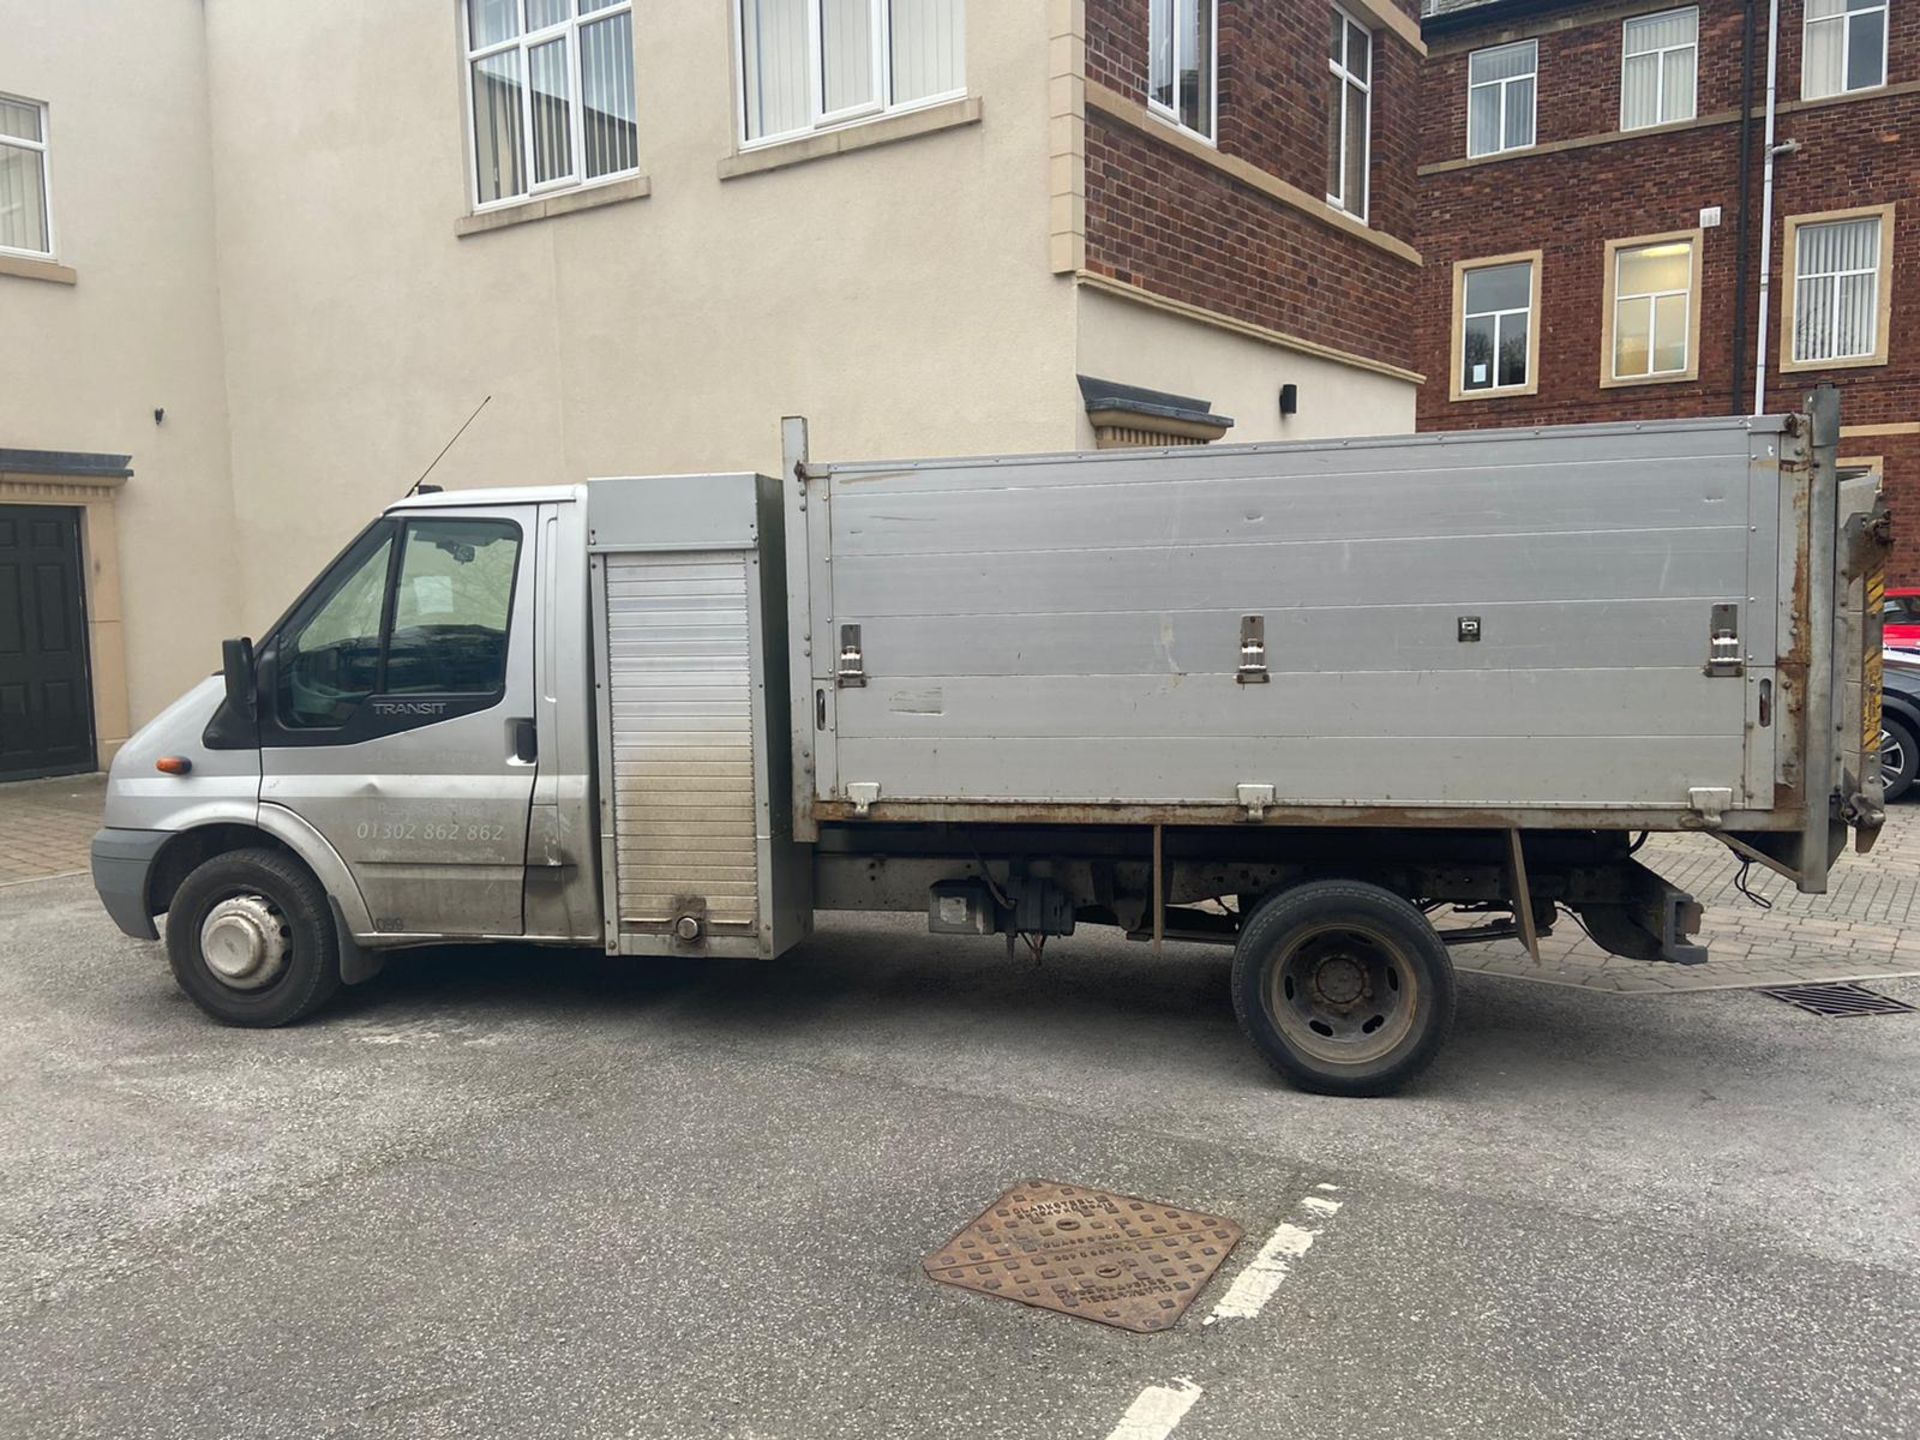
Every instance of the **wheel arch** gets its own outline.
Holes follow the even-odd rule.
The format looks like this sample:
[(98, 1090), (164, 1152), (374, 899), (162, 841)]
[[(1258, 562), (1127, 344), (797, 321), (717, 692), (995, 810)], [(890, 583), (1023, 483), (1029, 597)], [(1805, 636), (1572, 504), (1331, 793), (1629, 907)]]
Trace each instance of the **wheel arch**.
[(260, 805), (253, 824), (235, 817), (209, 820), (178, 832), (157, 852), (147, 880), (146, 905), (151, 916), (166, 912), (186, 875), (211, 858), (240, 849), (263, 848), (287, 854), (304, 865), (338, 907), (348, 935), (370, 932), (371, 917), (350, 870), (325, 837), (295, 813), (278, 806)]
[(211, 820), (176, 832), (155, 855), (146, 880), (145, 904), (150, 915), (167, 913), (182, 883), (193, 870), (219, 855), (246, 848), (268, 848), (292, 853), (285, 844), (253, 824), (238, 820)]
[(1920, 710), (1909, 704), (1903, 699), (1883, 692), (1882, 701), (1883, 715), (1889, 716), (1900, 721), (1916, 738), (1920, 740)]
[(294, 853), (307, 865), (326, 892), (340, 908), (340, 917), (354, 937), (371, 935), (373, 928), (371, 914), (350, 868), (325, 836), (302, 816), (282, 806), (262, 802), (258, 812), (260, 828)]

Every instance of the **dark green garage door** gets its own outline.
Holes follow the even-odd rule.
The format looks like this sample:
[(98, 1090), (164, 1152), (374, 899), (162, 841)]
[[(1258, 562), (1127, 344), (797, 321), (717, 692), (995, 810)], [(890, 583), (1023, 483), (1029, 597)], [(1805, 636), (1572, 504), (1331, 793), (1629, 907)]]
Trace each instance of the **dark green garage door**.
[(95, 767), (78, 509), (0, 505), (0, 780), (87, 771)]

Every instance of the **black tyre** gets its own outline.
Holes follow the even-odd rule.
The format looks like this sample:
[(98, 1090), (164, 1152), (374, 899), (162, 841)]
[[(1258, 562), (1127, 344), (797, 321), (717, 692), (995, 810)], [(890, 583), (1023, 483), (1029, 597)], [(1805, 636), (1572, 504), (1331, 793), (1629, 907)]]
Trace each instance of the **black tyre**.
[(1242, 927), (1232, 966), (1233, 999), (1241, 1027), (1265, 1059), (1295, 1086), (1311, 1092), (1345, 1096), (1381, 1095), (1395, 1091), (1429, 1064), (1450, 1030), (1455, 1010), (1455, 977), (1445, 946), (1418, 908), (1382, 887), (1355, 881), (1327, 880), (1307, 883), (1268, 898)]
[(1883, 801), (1889, 804), (1904, 796), (1914, 783), (1916, 772), (1920, 767), (1920, 753), (1913, 730), (1903, 720), (1887, 713), (1883, 716), (1880, 746), (1883, 775)]
[(320, 1008), (340, 986), (337, 937), (323, 887), (296, 858), (268, 849), (251, 849), (220, 854), (192, 870), (175, 894), (166, 921), (166, 946), (177, 985), (206, 1013), (225, 1025), (271, 1027), (292, 1023)]

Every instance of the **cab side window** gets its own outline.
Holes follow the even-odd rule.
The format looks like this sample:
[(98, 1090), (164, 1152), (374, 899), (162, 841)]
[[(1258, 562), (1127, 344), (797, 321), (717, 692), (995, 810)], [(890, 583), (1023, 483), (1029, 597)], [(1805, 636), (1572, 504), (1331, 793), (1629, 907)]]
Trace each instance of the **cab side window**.
[(382, 694), (477, 694), (503, 690), (506, 670), (507, 634), (519, 549), (519, 528), (505, 521), (427, 519), (408, 523), (399, 570)]
[(332, 576), (278, 640), (275, 710), (282, 728), (307, 731), (344, 727), (368, 698), (378, 695), (486, 696), (504, 694), (509, 626), (521, 539), (520, 527), (503, 520), (424, 517), (373, 528), (340, 559)]

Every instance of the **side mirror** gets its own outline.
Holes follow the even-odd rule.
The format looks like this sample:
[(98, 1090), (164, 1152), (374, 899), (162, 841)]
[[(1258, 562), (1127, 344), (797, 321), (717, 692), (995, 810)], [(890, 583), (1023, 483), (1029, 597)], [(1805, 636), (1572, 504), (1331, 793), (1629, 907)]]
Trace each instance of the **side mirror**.
[(255, 656), (251, 638), (224, 640), (222, 647), (225, 696), (203, 731), (202, 742), (210, 749), (218, 750), (255, 748), (259, 745)]
[(256, 718), (256, 671), (253, 644), (250, 637), (224, 640), (222, 646), (226, 701), (235, 715), (250, 721)]

